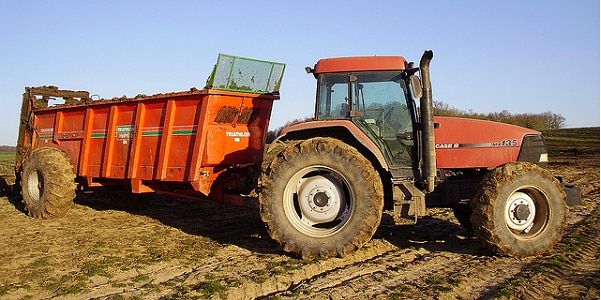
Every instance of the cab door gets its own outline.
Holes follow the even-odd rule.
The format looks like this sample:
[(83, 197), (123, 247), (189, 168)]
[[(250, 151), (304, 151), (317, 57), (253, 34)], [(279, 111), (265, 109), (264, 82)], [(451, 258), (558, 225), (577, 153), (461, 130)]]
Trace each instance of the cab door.
[(414, 144), (413, 139), (414, 131), (410, 108), (407, 103), (405, 93), (399, 80), (393, 80), (398, 77), (384, 76), (380, 74), (357, 74), (357, 80), (355, 84), (351, 84), (351, 92), (353, 101), (352, 109), (357, 112), (351, 113), (353, 122), (367, 134), (375, 142), (384, 146), (382, 150), (389, 161), (390, 167), (413, 167), (413, 150)]

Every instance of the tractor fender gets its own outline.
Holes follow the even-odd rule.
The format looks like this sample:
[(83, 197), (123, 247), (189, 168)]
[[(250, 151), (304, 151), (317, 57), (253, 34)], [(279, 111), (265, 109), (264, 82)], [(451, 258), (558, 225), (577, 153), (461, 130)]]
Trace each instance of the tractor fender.
[(296, 140), (304, 140), (315, 137), (330, 137), (338, 139), (354, 147), (363, 155), (372, 162), (377, 169), (389, 170), (388, 165), (381, 151), (377, 145), (370, 140), (368, 136), (359, 129), (350, 120), (329, 120), (327, 121), (313, 121), (292, 125), (283, 129), (279, 136), (271, 143), (267, 150), (267, 153), (274, 151), (283, 143)]

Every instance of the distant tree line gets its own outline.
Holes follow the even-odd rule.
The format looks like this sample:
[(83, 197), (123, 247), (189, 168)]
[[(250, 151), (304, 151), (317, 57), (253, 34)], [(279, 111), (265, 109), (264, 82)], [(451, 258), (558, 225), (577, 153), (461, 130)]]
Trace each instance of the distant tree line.
[(532, 129), (537, 130), (543, 130), (564, 128), (566, 119), (562, 116), (551, 112), (551, 111), (540, 113), (534, 113), (512, 114), (506, 110), (486, 114), (476, 113), (470, 110), (468, 111), (460, 110), (440, 101), (434, 101), (434, 115), (439, 116), (445, 116), (469, 118), (487, 120), (510, 124)]
[(4, 146), (0, 146), (0, 153), (15, 153), (16, 151), (16, 147), (14, 146), (10, 146), (2, 145)]
[[(540, 113), (534, 113), (512, 114), (506, 110), (486, 114), (473, 112), (472, 110), (467, 111), (454, 108), (443, 102), (439, 101), (434, 101), (434, 116), (441, 116), (458, 117), (476, 119), (487, 120), (510, 124), (532, 129), (540, 131), (544, 130), (564, 128), (566, 119), (559, 114), (552, 113), (551, 111)], [(268, 132), (267, 139), (267, 143), (271, 143), (280, 133), (283, 128), (312, 120), (311, 117), (306, 119), (296, 119), (289, 121), (283, 126)]]

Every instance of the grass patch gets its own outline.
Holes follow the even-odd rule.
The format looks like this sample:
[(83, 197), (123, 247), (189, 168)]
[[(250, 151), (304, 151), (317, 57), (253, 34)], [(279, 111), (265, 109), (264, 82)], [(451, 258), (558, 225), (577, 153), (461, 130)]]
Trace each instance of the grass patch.
[(463, 282), (463, 280), (455, 278), (450, 278), (452, 279), (448, 279), (448, 283), (454, 286), (457, 286)]
[(32, 262), (29, 266), (31, 268), (39, 268), (46, 267), (50, 265), (47, 257), (41, 257)]
[(389, 299), (394, 300), (403, 299), (408, 297), (411, 290), (411, 287), (406, 285), (401, 285), (397, 287), (396, 288), (393, 293), (389, 296)]
[(564, 264), (567, 260), (564, 256), (560, 255), (557, 255), (552, 258), (548, 260), (545, 264), (547, 266), (559, 268), (562, 268)]
[(595, 152), (599, 152), (600, 146), (600, 127), (589, 127), (587, 128), (578, 128), (556, 129), (542, 131), (549, 149), (550, 155), (555, 155), (558, 153), (569, 151), (575, 151), (584, 149)]
[(64, 275), (59, 278), (53, 277), (49, 278), (47, 283), (43, 287), (48, 290), (53, 291), (59, 296), (66, 296), (79, 294), (83, 292), (87, 291), (87, 281), (82, 276), (78, 276), (74, 278), (69, 275)]
[(507, 287), (503, 287), (496, 293), (495, 294), (494, 298), (508, 297), (512, 297), (515, 295), (515, 291)]
[(132, 281), (137, 282), (141, 282), (148, 281), (150, 280), (150, 276), (148, 275), (142, 275), (138, 276), (132, 279)]
[(112, 277), (112, 275), (108, 268), (116, 266), (123, 264), (124, 262), (122, 258), (114, 256), (106, 256), (99, 260), (94, 260), (84, 261), (81, 271), (83, 274), (89, 277), (98, 275), (99, 276), (108, 277)]
[(451, 292), (453, 289), (453, 287), (458, 286), (462, 281), (461, 279), (447, 278), (441, 276), (433, 275), (424, 279), (424, 280), (426, 284), (440, 288), (440, 291), (445, 293), (447, 292)]
[(142, 288), (143, 288), (150, 291), (155, 292), (160, 292), (161, 290), (161, 286), (158, 284), (150, 283), (148, 283), (142, 286)]
[(204, 282), (200, 283), (194, 287), (194, 290), (199, 291), (205, 299), (209, 299), (216, 295), (217, 294), (222, 298), (226, 298), (226, 293), (228, 289), (227, 286), (226, 286), (219, 282), (215, 281), (207, 281), (209, 282)]
[(260, 284), (266, 282), (269, 278), (269, 274), (267, 270), (266, 270), (260, 269), (262, 270), (254, 270), (251, 272), (251, 276), (250, 276), (253, 281)]
[(425, 282), (430, 285), (441, 285), (446, 283), (446, 279), (442, 277), (434, 275), (426, 278), (425, 277)]
[(292, 271), (301, 269), (304, 266), (319, 261), (316, 259), (303, 259), (305, 260), (287, 259), (289, 260), (277, 261), (270, 261), (266, 267), (266, 271), (271, 275), (281, 275), (291, 273)]
[[(218, 277), (213, 274), (205, 274), (205, 281), (189, 287), (193, 291), (199, 292), (204, 299), (211, 299), (217, 295), (223, 299), (227, 299), (227, 292), (230, 287), (240, 286), (241, 282), (237, 279), (234, 279), (226, 277)], [(178, 295), (178, 299), (183, 297), (186, 298), (185, 296), (189, 291), (188, 287), (184, 286), (180, 286), (176, 288), (179, 292)]]
[[(31, 286), (26, 284), (25, 285), (13, 284), (12, 284), (5, 283), (0, 285), (0, 297), (8, 295), (11, 291), (15, 291), (21, 289), (28, 291), (32, 290)], [(32, 296), (24, 296), (23, 300), (24, 299), (28, 297), (32, 298), (30, 297)]]
[(16, 153), (12, 152), (0, 152), (0, 162), (11, 162), (11, 163), (15, 161)]
[(8, 294), (8, 293), (11, 289), (9, 285), (3, 284), (4, 285), (0, 285), (0, 296), (3, 296)]
[(113, 300), (138, 300), (142, 299), (142, 298), (135, 296), (131, 297), (121, 296), (123, 295), (118, 295), (110, 298)]

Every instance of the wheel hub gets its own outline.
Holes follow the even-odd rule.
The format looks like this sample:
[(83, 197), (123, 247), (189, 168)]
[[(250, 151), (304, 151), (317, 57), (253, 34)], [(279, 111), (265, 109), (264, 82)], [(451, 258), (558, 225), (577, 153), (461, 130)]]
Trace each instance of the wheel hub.
[(513, 213), (515, 218), (520, 221), (526, 221), (530, 215), (531, 213), (529, 206), (526, 204), (520, 204), (516, 206)]
[(313, 201), (316, 206), (321, 208), (328, 205), (330, 198), (325, 192), (317, 192), (313, 197)]
[(44, 192), (44, 180), (43, 175), (40, 170), (35, 170), (33, 174), (27, 178), (26, 185), (27, 183), (28, 187), (29, 198), (33, 200), (38, 201), (42, 196)]
[(345, 208), (345, 204), (343, 190), (339, 182), (330, 176), (317, 175), (307, 178), (303, 178), (299, 183), (297, 187), (300, 210), (302, 216), (302, 220), (305, 224), (313, 226), (317, 224), (331, 222), (335, 220)]
[(522, 192), (514, 192), (508, 200), (506, 206), (506, 210), (505, 219), (508, 227), (513, 230), (520, 231), (528, 231), (531, 226), (532, 226), (536, 212), (535, 204), (531, 197), (527, 194)]

